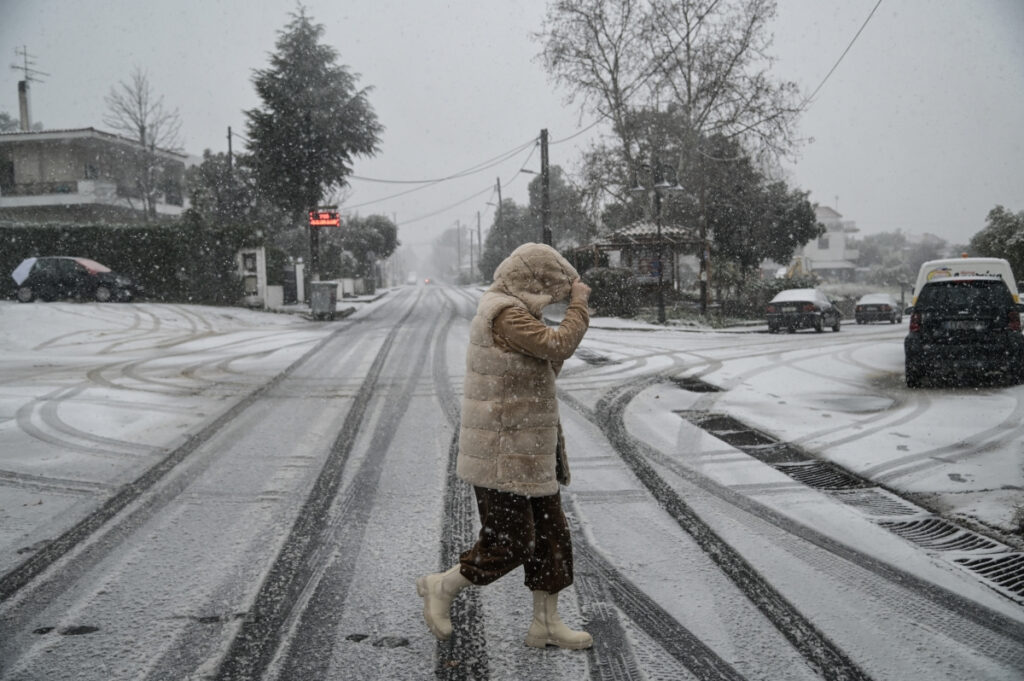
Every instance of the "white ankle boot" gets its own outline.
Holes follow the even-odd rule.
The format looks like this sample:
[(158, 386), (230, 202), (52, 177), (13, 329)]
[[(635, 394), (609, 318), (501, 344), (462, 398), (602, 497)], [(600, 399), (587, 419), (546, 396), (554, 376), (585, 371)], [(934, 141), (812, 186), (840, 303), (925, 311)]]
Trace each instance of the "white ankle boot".
[(533, 618), (525, 640), (526, 646), (542, 648), (548, 645), (577, 650), (592, 647), (593, 639), (591, 635), (584, 631), (576, 631), (571, 629), (562, 622), (557, 611), (557, 593), (552, 594), (545, 591), (533, 591)]
[(435, 573), (419, 577), (416, 581), (417, 592), (424, 600), (423, 614), (428, 627), (437, 639), (443, 641), (448, 640), (452, 633), (452, 626), (450, 618), (450, 610), (451, 604), (458, 592), (472, 583), (460, 574), (460, 565), (456, 564), (444, 573)]

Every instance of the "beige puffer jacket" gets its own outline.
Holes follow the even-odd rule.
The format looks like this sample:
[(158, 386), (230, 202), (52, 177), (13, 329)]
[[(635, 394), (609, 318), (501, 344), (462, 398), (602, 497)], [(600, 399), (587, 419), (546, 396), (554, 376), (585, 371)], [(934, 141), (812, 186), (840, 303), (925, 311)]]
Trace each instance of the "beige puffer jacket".
[[(511, 306), (526, 310), (534, 319), (526, 318), (527, 323), (543, 325), (539, 320), (544, 306), (569, 298), (572, 281), (578, 277), (574, 268), (550, 246), (528, 243), (517, 248), (495, 271), (494, 283), (482, 297), (470, 327), (457, 468), (458, 477), (474, 485), (529, 496), (547, 496), (557, 492), (556, 460), (560, 431), (555, 385), (556, 365), (571, 356), (586, 330), (587, 321), (585, 305), (576, 305), (572, 323), (549, 331), (554, 342), (545, 345), (544, 357), (508, 350), (508, 343), (496, 342), (493, 329), (496, 317)], [(567, 482), (567, 462), (563, 462), (563, 471)]]

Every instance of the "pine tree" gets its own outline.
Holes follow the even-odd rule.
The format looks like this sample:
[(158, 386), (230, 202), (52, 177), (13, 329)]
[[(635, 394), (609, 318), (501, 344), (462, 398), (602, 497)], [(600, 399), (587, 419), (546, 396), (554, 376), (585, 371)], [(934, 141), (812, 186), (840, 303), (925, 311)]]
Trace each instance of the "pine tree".
[(263, 197), (279, 207), (299, 215), (318, 206), (328, 192), (345, 185), (347, 176), (352, 173), (353, 156), (372, 156), (378, 151), (379, 135), (383, 130), (367, 97), (370, 88), (357, 88), (357, 76), (337, 63), (338, 53), (322, 41), (324, 25), (314, 23), (301, 6), (279, 35), (269, 68), (254, 71), (253, 83), (263, 103), (262, 107), (246, 111), (251, 158), (258, 188)]

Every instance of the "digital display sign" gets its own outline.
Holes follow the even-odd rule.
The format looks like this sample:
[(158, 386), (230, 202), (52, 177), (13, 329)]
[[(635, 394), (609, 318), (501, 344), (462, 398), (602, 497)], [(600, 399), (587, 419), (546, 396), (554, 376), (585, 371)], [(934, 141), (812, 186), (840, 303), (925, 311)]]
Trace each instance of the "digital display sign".
[(336, 227), (340, 226), (340, 216), (336, 207), (324, 207), (309, 211), (309, 224), (311, 227), (328, 226), (332, 226)]

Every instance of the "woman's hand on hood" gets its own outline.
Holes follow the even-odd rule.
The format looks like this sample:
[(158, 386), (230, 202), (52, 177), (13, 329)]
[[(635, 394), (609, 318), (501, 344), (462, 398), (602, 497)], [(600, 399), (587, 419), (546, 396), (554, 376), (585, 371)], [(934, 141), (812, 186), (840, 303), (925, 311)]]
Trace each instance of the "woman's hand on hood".
[(570, 300), (586, 303), (591, 293), (591, 288), (577, 277), (572, 281), (570, 295)]

